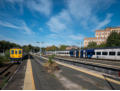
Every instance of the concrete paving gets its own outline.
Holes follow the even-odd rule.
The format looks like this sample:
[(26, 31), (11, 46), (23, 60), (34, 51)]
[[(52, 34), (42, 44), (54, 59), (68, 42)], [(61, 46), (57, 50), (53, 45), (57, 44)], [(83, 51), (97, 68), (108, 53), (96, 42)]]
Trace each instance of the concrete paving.
[(56, 79), (56, 77), (52, 74), (48, 74), (47, 72), (41, 64), (39, 62), (41, 61), (38, 59), (39, 60), (31, 59), (32, 65), (33, 75), (35, 83), (35, 86), (36, 90), (64, 90), (65, 89), (59, 81), (60, 80)]
[(88, 70), (81, 69), (71, 66), (69, 66), (61, 64), (60, 66), (62, 71), (61, 70), (61, 75), (70, 80), (70, 81), (79, 85), (83, 88), (81, 89), (91, 89), (91, 90), (95, 89), (99, 90), (97, 89), (108, 89), (106, 90), (111, 89), (120, 89), (120, 82), (119, 80), (117, 81), (110, 78), (106, 76), (99, 74), (98, 74), (99, 72), (94, 73), (88, 69)]

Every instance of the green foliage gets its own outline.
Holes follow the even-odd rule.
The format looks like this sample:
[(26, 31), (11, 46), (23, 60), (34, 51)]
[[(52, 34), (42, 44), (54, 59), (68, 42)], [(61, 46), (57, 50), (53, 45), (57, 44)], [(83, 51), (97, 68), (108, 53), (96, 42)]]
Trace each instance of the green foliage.
[(20, 45), (6, 41), (2, 40), (1, 42), (0, 40), (0, 52), (2, 52), (10, 49), (11, 48), (18, 47), (22, 47)]
[(59, 49), (54, 45), (52, 46), (50, 46), (46, 48), (46, 51), (55, 51)]
[(51, 55), (50, 57), (49, 55), (49, 59), (48, 61), (51, 65), (53, 63), (52, 59), (56, 56), (55, 55)]
[(5, 52), (5, 56), (0, 56), (0, 64), (3, 64), (5, 62), (11, 61), (10, 60), (9, 58), (10, 54), (9, 50), (6, 50)]
[(97, 46), (96, 42), (89, 42), (88, 46), (86, 47), (91, 48), (96, 48)]
[(59, 49), (60, 50), (67, 50), (65, 49), (69, 46), (65, 45), (61, 45)]
[(23, 51), (27, 53), (31, 52), (30, 51), (30, 48), (29, 47), (25, 45), (24, 47), (23, 45)]
[(0, 56), (0, 65), (4, 63), (5, 62), (9, 61), (9, 59), (5, 56)]
[(119, 34), (116, 32), (112, 32), (108, 38), (106, 44), (107, 47), (120, 47), (120, 34)]
[(102, 48), (106, 47), (106, 43), (102, 43), (99, 45), (97, 45), (97, 48)]
[(5, 57), (8, 59), (10, 56), (10, 50), (6, 50), (5, 53)]

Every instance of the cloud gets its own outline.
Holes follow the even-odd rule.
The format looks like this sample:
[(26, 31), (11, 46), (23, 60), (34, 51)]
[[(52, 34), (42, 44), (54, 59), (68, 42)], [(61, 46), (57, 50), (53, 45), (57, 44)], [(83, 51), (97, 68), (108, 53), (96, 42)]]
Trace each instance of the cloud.
[(10, 41), (16, 43), (16, 40), (13, 39), (8, 37), (7, 35), (7, 37), (5, 36), (0, 34), (0, 40), (5, 40)]
[(19, 22), (19, 25), (15, 25), (11, 23), (3, 21), (0, 21), (0, 26), (11, 28), (19, 30), (25, 30), (23, 31), (27, 34), (34, 34), (32, 31), (27, 25), (24, 21), (20, 21), (22, 22), (18, 21), (17, 24)]
[(43, 29), (43, 28), (40, 27), (38, 30), (41, 32), (45, 31)]
[(105, 10), (109, 8), (115, 1), (116, 0), (92, 0), (94, 1), (88, 0), (74, 0), (76, 1), (72, 0), (67, 0), (68, 11), (71, 13), (75, 20), (76, 19), (77, 21), (81, 21), (79, 22), (80, 24), (80, 26), (81, 24), (83, 28), (90, 28), (93, 24), (93, 26), (98, 23), (99, 23), (99, 18), (97, 17), (97, 13), (101, 11), (99, 10)]
[(34, 34), (34, 32), (32, 32), (32, 31), (27, 25), (24, 21), (22, 25), (20, 28), (21, 29), (22, 29), (28, 34)]
[[(32, 11), (33, 13), (34, 11), (37, 12), (41, 14), (45, 14), (43, 15), (49, 16), (51, 14), (52, 10), (52, 0), (6, 0), (6, 1), (11, 3), (15, 5), (16, 4), (18, 4), (21, 12), (23, 12), (23, 8), (26, 7)], [(12, 6), (13, 6), (13, 5), (12, 4)]]
[(14, 4), (15, 3), (23, 3), (24, 0), (5, 0), (7, 1)]
[(63, 11), (58, 14), (58, 15), (51, 17), (51, 18), (47, 23), (48, 26), (52, 32), (57, 32), (55, 33), (61, 32), (67, 30), (68, 23), (71, 22), (71, 18), (69, 14), (66, 10), (63, 10)]
[(86, 37), (85, 36), (80, 34), (78, 35), (72, 35), (68, 36), (71, 38), (69, 39), (78, 40), (82, 40)]
[[(99, 16), (98, 18), (97, 13), (101, 10), (109, 8), (114, 2), (114, 0), (105, 0), (107, 1), (101, 0), (96, 0), (92, 1), (88, 0), (67, 0), (67, 2), (65, 3), (67, 6), (67, 8), (62, 10), (61, 12), (54, 16), (50, 18), (51, 19), (47, 22), (48, 28), (49, 26), (50, 31), (58, 33), (65, 31), (70, 31), (70, 28), (76, 26), (76, 25), (83, 28), (83, 29), (90, 30), (94, 27), (98, 25), (103, 27), (103, 26), (108, 24), (109, 23), (111, 22), (106, 20), (110, 20), (111, 16), (109, 18), (108, 15), (105, 19), (105, 21), (101, 21), (105, 23), (103, 24), (99, 24), (102, 22), (99, 20)], [(77, 23), (75, 26), (74, 22)], [(108, 4), (109, 2), (109, 6)]]
[(8, 22), (6, 22), (0, 21), (0, 25), (6, 27), (19, 29), (19, 27), (12, 24)]
[(94, 31), (98, 29), (100, 29), (111, 22), (111, 20), (112, 14), (107, 14), (107, 16), (103, 21), (98, 23), (98, 25), (92, 30)]
[(50, 0), (32, 0), (27, 2), (27, 6), (30, 10), (35, 11), (36, 11), (45, 15), (48, 16), (51, 14), (52, 10), (52, 1)]

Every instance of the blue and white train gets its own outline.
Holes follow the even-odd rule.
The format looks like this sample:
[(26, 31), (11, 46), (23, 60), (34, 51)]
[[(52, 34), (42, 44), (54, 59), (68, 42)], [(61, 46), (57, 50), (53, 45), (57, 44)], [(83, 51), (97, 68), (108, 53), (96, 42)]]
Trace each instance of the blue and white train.
[(47, 51), (46, 54), (49, 55), (54, 54), (60, 56), (68, 56), (80, 58), (90, 58), (101, 59), (116, 60), (120, 60), (120, 47), (115, 47), (117, 48), (102, 48), (88, 49), (77, 50), (63, 51)]

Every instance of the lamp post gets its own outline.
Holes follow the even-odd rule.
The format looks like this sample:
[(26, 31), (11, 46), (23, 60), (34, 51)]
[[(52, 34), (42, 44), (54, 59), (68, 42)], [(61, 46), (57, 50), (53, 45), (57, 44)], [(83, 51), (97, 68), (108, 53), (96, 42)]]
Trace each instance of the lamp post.
[(41, 56), (41, 48), (42, 46), (41, 45), (45, 42), (35, 42), (40, 44), (40, 58)]

